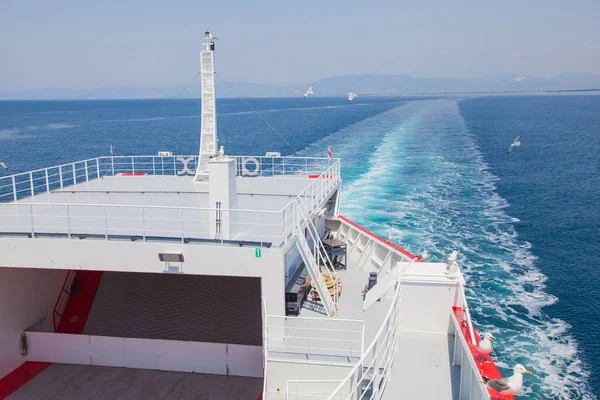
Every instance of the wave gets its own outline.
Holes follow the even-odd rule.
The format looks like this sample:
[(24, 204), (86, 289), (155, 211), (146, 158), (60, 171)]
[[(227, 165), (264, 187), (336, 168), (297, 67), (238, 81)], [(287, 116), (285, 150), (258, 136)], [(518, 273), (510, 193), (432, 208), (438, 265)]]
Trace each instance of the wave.
[(543, 309), (556, 302), (557, 298), (545, 292), (545, 276), (536, 265), (536, 257), (531, 250), (531, 244), (520, 239), (514, 224), (517, 220), (506, 213), (509, 203), (496, 192), (497, 178), (485, 162), (472, 134), (468, 131), (454, 100), (433, 100), (409, 103), (360, 122), (313, 144), (301, 152), (315, 154), (330, 145), (335, 156), (342, 157), (342, 172), (345, 179), (342, 206), (342, 212), (382, 236), (392, 235), (393, 240), (415, 254), (427, 248), (434, 260), (452, 249), (460, 251), (460, 262), (468, 283), (468, 295), (475, 326), (480, 332), (489, 331), (499, 338), (496, 350), (498, 365), (508, 373), (513, 364), (522, 363), (535, 371), (535, 376), (527, 378), (525, 393), (555, 399), (593, 398), (588, 382), (589, 369), (580, 359), (576, 340), (569, 334), (569, 326), (564, 320), (548, 318)]

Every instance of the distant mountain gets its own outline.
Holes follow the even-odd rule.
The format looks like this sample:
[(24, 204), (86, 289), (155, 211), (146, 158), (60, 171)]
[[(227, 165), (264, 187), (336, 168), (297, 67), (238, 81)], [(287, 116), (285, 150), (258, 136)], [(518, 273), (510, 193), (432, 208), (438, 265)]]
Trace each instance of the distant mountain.
[[(317, 81), (291, 85), (275, 85), (245, 82), (233, 82), (217, 81), (217, 97), (273, 97), (300, 96), (308, 86), (314, 86), (315, 96), (340, 96), (350, 92), (366, 95), (384, 95), (483, 92), (525, 92), (571, 90), (600, 89), (600, 75), (573, 73), (562, 73), (548, 78), (508, 74), (494, 75), (465, 79), (443, 78), (425, 78), (402, 75), (376, 75), (372, 74), (350, 75), (321, 79)], [(108, 88), (86, 89), (44, 89), (24, 91), (0, 92), (0, 99), (84, 99), (171, 98), (175, 97), (192, 98), (200, 97), (200, 84), (193, 84), (184, 89), (175, 87), (151, 88)]]

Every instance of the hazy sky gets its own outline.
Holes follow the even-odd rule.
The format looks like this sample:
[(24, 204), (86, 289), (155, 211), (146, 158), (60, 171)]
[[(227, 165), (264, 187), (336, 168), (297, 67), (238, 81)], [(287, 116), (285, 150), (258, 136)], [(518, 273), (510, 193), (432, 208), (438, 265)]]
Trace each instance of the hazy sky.
[(217, 71), (220, 79), (273, 83), (309, 82), (325, 77), (360, 73), (399, 74), (428, 77), (467, 77), (503, 73), (549, 76), (561, 72), (600, 73), (600, 0), (486, 1), (439, 0), (435, 1), (317, 0), (190, 1), (70, 0), (0, 0), (0, 90), (18, 90), (40, 88), (90, 88), (116, 86), (145, 87), (182, 86), (199, 70), (199, 53), (204, 30), (211, 30), (220, 39), (217, 43)]

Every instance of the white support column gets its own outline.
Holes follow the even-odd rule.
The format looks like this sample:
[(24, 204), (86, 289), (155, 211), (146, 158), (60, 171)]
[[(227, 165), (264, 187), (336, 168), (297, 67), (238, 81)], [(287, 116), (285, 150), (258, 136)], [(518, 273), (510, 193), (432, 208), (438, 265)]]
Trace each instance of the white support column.
[(205, 37), (208, 43), (204, 43), (206, 50), (201, 52), (201, 77), (202, 99), (201, 124), (200, 141), (200, 156), (198, 161), (196, 174), (193, 181), (200, 181), (208, 179), (208, 167), (209, 157), (217, 153), (217, 148), (216, 111), (214, 68), (214, 42), (215, 38), (207, 31)]
[(210, 173), (209, 188), (209, 208), (211, 208), (210, 225), (211, 238), (227, 240), (239, 232), (239, 223), (242, 217), (235, 211), (229, 211), (237, 208), (237, 192), (236, 181), (235, 162), (233, 158), (226, 157), (212, 160), (208, 163), (208, 168)]

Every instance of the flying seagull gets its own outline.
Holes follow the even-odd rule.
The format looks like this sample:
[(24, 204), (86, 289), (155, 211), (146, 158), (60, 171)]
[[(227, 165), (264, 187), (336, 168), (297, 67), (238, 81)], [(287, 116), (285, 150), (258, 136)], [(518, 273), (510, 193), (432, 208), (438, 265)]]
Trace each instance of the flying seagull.
[(4, 169), (8, 169), (8, 168), (4, 162), (0, 162), (0, 166), (4, 168)]
[(512, 143), (508, 149), (507, 154), (510, 154), (515, 147), (519, 147), (521, 144), (519, 140), (520, 139), (520, 135), (519, 135), (515, 137)]
[[(487, 332), (483, 334), (483, 338), (479, 343), (477, 347), (477, 349), (482, 355), (487, 356), (493, 351), (493, 346), (492, 341), (495, 341), (496, 339), (491, 333)], [(489, 359), (488, 361), (486, 357), (486, 361), (489, 362)]]
[(217, 158), (219, 159), (223, 157), (224, 155), (224, 147), (225, 146), (221, 145), (219, 151), (213, 155), (209, 157), (210, 159)]
[(494, 379), (490, 379), (484, 376), (482, 377), (484, 382), (488, 387), (493, 389), (501, 394), (510, 395), (518, 394), (522, 390), (523, 386), (523, 374), (533, 374), (526, 369), (522, 364), (517, 364), (513, 369), (513, 375), (508, 378)]
[(309, 94), (313, 94), (313, 86), (312, 86), (308, 88), (305, 92), (303, 96), (305, 98), (309, 96)]
[(350, 102), (355, 98), (358, 96), (355, 93), (349, 92), (347, 96), (347, 101)]

